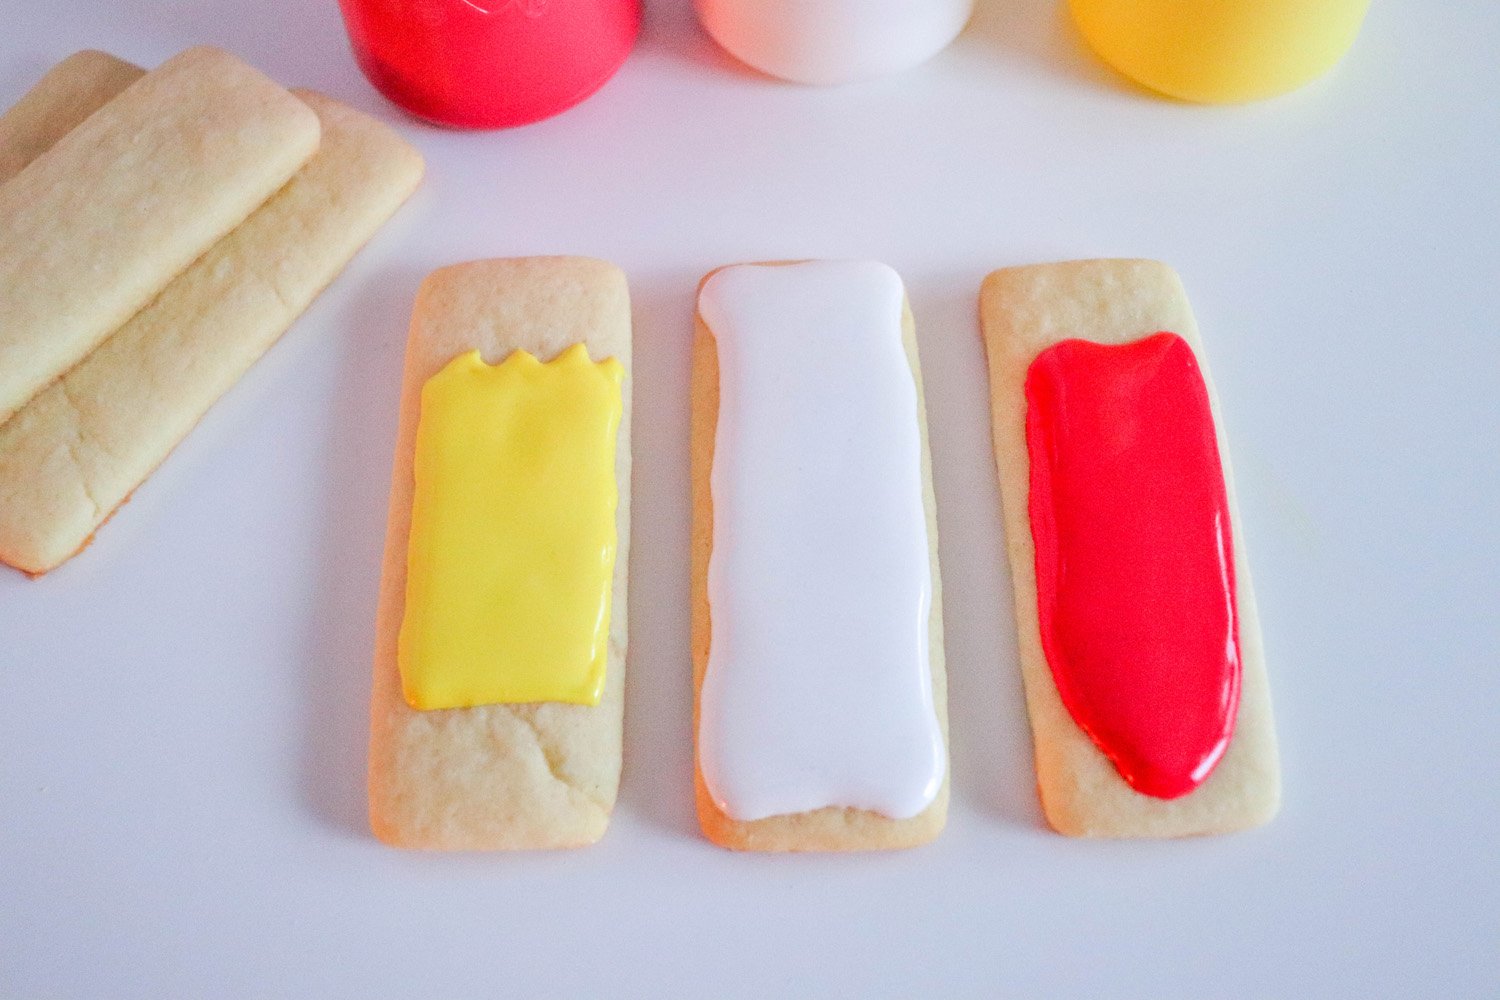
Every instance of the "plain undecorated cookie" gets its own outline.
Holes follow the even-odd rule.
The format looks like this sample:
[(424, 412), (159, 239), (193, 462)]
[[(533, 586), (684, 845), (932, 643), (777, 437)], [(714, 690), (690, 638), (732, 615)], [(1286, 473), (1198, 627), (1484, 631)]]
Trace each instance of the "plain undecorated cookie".
[[(43, 390), (0, 427), (0, 560), (36, 575), (54, 568), (81, 549), (100, 525), (163, 460), (217, 400), (262, 356), (419, 184), (424, 169), (420, 155), (386, 126), (320, 94), (297, 92), (321, 120), (323, 141), (319, 152), (279, 192), (169, 284), (159, 296), (62, 377)], [(144, 71), (98, 52), (66, 61), (27, 96), (36, 106), (49, 106), (48, 88), (55, 83), (74, 96), (62, 67), (89, 69), (91, 78), (123, 87)], [(103, 83), (87, 91), (101, 104), (110, 98)], [(34, 137), (49, 130), (45, 118), (32, 118)], [(66, 121), (87, 107), (72, 99)]]
[(64, 59), (50, 70), (14, 105), (0, 117), (0, 185), (7, 181), (143, 75), (144, 71), (137, 66), (98, 50), (83, 50)]
[(228, 53), (209, 47), (185, 51), (134, 82), (0, 186), (0, 421), (5, 419), (122, 325), (180, 273), (279, 189), (318, 149), (318, 117), (293, 95)]

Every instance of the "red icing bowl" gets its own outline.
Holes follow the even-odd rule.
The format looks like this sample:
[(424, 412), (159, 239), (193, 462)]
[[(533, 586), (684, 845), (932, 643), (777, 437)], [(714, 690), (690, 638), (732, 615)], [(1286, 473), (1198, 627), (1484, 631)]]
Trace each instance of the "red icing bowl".
[(386, 97), (418, 117), (456, 128), (491, 129), (525, 125), (558, 114), (593, 94), (615, 73), (633, 46), (641, 22), (641, 0), (339, 0), (353, 51), (364, 74)]

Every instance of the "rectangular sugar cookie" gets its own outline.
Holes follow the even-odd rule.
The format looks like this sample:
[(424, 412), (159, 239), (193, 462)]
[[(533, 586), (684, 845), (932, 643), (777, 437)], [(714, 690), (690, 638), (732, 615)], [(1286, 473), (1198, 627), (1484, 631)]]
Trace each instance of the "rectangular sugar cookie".
[[(762, 851), (840, 851), (903, 848), (929, 842), (942, 831), (948, 806), (947, 716), (936, 517), (914, 325), (899, 277), (883, 266), (866, 262), (807, 262), (720, 269), (703, 280), (696, 323), (692, 377), (692, 636), (695, 690), (695, 790), (700, 825), (708, 839), (730, 849)], [(732, 323), (742, 364), (728, 369), (714, 311), (744, 295), (767, 295), (780, 315), (740, 315)], [(840, 389), (796, 377), (797, 367), (854, 381), (824, 419), (800, 420)], [(724, 405), (753, 427), (730, 427), (736, 453), (716, 456)], [(759, 399), (726, 399), (725, 371), (743, 371)], [(809, 463), (839, 471), (764, 488), (768, 480)], [(716, 513), (741, 541), (715, 554)], [(842, 322), (865, 356), (822, 334)], [(890, 599), (899, 652), (881, 647)], [(716, 457), (737, 487), (715, 498)], [(909, 588), (915, 580), (926, 580), (929, 604), (922, 609)], [(888, 583), (866, 594), (842, 584), (871, 578)], [(786, 532), (810, 529), (811, 557)], [(928, 679), (911, 666), (925, 639)], [(876, 436), (875, 452), (854, 446), (861, 431)], [(713, 606), (715, 573), (731, 581)], [(792, 343), (763, 348), (750, 341), (779, 336)], [(725, 277), (752, 279), (752, 285), (714, 287)], [(747, 569), (770, 552), (771, 573)], [(880, 488), (881, 472), (893, 472), (898, 487)], [(819, 774), (811, 786), (796, 777), (807, 768)], [(829, 493), (848, 488), (847, 503), (831, 502)], [(782, 585), (773, 566), (780, 564), (793, 586)], [(782, 412), (796, 426), (772, 429)], [(819, 570), (829, 576), (798, 591)], [(709, 668), (726, 672), (714, 688)], [(726, 657), (715, 658), (716, 636)], [(839, 533), (868, 532), (853, 540)]]
[(176, 276), (282, 186), (316, 151), (320, 137), (317, 115), (289, 93), (230, 54), (211, 48), (188, 49), (135, 82), (0, 186), (0, 421), (6, 418), (141, 309)]
[(0, 117), (0, 184), (4, 183), (143, 75), (139, 67), (97, 50), (84, 50), (71, 55), (55, 66), (13, 106)]
[[(630, 508), (630, 310), (625, 276), (610, 263), (582, 258), (554, 257), (473, 262), (440, 269), (424, 281), (415, 304), (406, 358), (378, 620), (372, 703), (369, 785), (371, 826), (378, 838), (394, 846), (448, 850), (544, 849), (584, 846), (603, 836), (616, 798), (621, 770)], [(581, 343), (596, 362), (613, 357), (626, 369), (615, 453), (616, 545), (603, 691), (597, 705), (560, 703), (500, 704), (422, 711), (412, 708), (404, 696), (397, 649), (406, 608), (408, 557), (414, 495), (413, 464), (423, 386), (456, 358), (476, 349), (491, 366), (522, 349), (545, 363)]]
[[(991, 380), (993, 431), (1014, 589), (1021, 665), (1034, 738), (1039, 791), (1048, 821), (1059, 832), (1074, 836), (1163, 837), (1229, 832), (1262, 824), (1273, 816), (1279, 805), (1279, 764), (1259, 625), (1218, 408), (1195, 323), (1179, 279), (1169, 267), (1153, 261), (1095, 260), (1006, 269), (991, 274), (983, 285), (980, 306)], [(1036, 356), (1059, 342), (1076, 338), (1107, 346), (1136, 342), (1163, 331), (1177, 334), (1192, 349), (1207, 390), (1225, 482), (1233, 542), (1233, 575), (1239, 615), (1240, 699), (1233, 734), (1223, 755), (1199, 786), (1177, 798), (1159, 798), (1135, 790), (1074, 719), (1062, 699), (1045, 653), (1040, 630), (1035, 552), (1029, 504), (1031, 470), (1027, 442), (1026, 377)]]
[[(212, 405), (274, 343), (419, 184), (424, 169), (420, 155), (385, 125), (319, 94), (297, 92), (322, 121), (322, 148), (292, 181), (167, 286), (161, 294), (71, 370), (43, 390), (0, 427), (0, 560), (34, 575), (51, 570), (82, 548), (98, 527), (161, 462)], [(122, 63), (109, 74), (117, 83), (143, 71)]]

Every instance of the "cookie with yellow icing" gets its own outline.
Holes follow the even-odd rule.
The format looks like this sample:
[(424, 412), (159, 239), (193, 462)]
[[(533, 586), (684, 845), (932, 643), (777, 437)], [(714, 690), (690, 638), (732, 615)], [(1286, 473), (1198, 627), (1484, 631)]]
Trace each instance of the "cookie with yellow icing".
[[(377, 630), (369, 767), (370, 820), (377, 837), (395, 846), (447, 850), (545, 849), (583, 846), (604, 835), (616, 797), (621, 770), (630, 484), (630, 312), (625, 276), (610, 263), (582, 258), (554, 257), (483, 261), (447, 267), (428, 276), (417, 296), (408, 343)], [(522, 596), (537, 587), (541, 606)], [(467, 591), (457, 607), (440, 606)]]

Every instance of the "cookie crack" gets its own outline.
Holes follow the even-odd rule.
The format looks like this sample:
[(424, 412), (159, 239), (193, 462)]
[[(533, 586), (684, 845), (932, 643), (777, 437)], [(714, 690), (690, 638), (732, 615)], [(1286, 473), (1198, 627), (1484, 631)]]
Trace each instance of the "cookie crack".
[(269, 275), (265, 282), (265, 286), (282, 310), (294, 316), (299, 315), (302, 311), (293, 300), (291, 296), (283, 289), (277, 275)]
[(82, 449), (88, 444), (83, 431), (83, 411), (72, 395), (66, 377), (57, 380), (63, 398), (72, 412), (74, 417), (69, 440), (65, 443), (71, 463), (77, 473), (77, 480), (81, 492), (92, 508), (94, 518), (98, 519), (104, 514), (104, 508), (92, 489), (83, 460)]
[(568, 779), (562, 769), (560, 761), (555, 751), (550, 749), (534, 719), (528, 714), (513, 711), (512, 716), (528, 730), (539, 753), (552, 779), (563, 786), (602, 813), (608, 813), (605, 804), (591, 795), (576, 783)]

